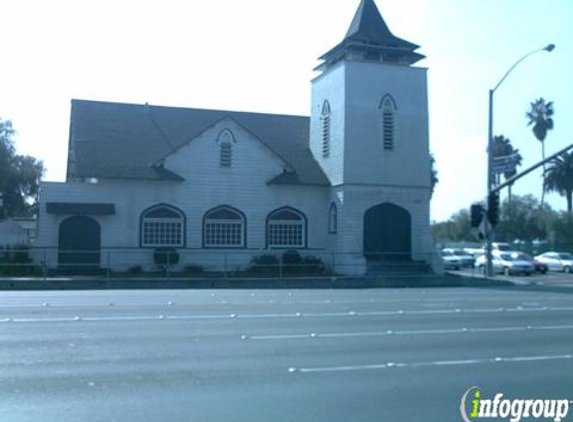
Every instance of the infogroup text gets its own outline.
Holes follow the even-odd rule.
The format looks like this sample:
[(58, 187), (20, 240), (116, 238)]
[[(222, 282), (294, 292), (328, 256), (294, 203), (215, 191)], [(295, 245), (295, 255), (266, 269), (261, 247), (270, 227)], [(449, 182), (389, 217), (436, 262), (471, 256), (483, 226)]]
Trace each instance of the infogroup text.
[(484, 418), (496, 418), (507, 419), (511, 422), (519, 422), (523, 419), (539, 419), (552, 420), (555, 422), (561, 422), (567, 415), (572, 401), (568, 399), (510, 399), (504, 398), (504, 393), (496, 393), (491, 400), (482, 397), (482, 390), (478, 387), (471, 387), (463, 394), (460, 405), (461, 416), (464, 422), (472, 422)]

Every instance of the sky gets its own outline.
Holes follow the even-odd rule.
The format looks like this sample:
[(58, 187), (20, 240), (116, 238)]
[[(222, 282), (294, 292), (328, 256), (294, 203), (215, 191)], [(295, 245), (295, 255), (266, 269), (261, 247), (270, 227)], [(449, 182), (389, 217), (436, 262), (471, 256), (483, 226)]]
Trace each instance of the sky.
[[(343, 40), (360, 0), (166, 0), (158, 1), (136, 0), (0, 0), (2, 60), (0, 64), (0, 118), (13, 121), (17, 151), (42, 159), (47, 170), (44, 180), (65, 181), (70, 105), (71, 98), (189, 107), (301, 115), (310, 115), (310, 80), (318, 74), (312, 70), (319, 62), (318, 57)], [(541, 97), (554, 102), (555, 128), (546, 138), (547, 156), (573, 143), (573, 0), (374, 0), (393, 34), (422, 46), (418, 51), (428, 57), (415, 65), (428, 68), (430, 148), (436, 158), (440, 180), (431, 203), (431, 220), (446, 221), (452, 214), (485, 197), (488, 92), (521, 56), (554, 42), (554, 52), (538, 52), (522, 62), (494, 93), (494, 133), (508, 137), (524, 157), (522, 170), (541, 160), (541, 144), (534, 137), (525, 117), (531, 101)], [(537, 171), (517, 182), (512, 192), (541, 196), (541, 171)], [(565, 209), (566, 201), (554, 193), (547, 197), (554, 209)]]

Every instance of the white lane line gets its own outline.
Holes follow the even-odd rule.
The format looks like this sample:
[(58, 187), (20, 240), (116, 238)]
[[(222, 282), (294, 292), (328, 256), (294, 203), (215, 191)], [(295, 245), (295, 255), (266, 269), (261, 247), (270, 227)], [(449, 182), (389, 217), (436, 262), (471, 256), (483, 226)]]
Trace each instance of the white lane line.
[[(344, 299), (338, 300), (334, 299), (320, 300), (294, 301), (292, 299), (276, 300), (262, 302), (252, 301), (237, 301), (219, 300), (212, 302), (181, 302), (177, 301), (153, 302), (114, 302), (113, 305), (118, 306), (134, 307), (141, 306), (190, 306), (213, 305), (260, 305), (279, 304), (290, 305), (294, 304), (299, 305), (311, 305), (330, 304), (334, 305), (343, 304), (390, 303), (416, 302), (426, 304), (434, 302), (448, 302), (452, 303), (463, 302), (491, 302), (508, 301), (510, 302), (517, 301), (525, 304), (523, 297), (494, 297), (490, 298), (456, 297), (448, 298), (440, 297), (435, 298), (410, 298), (380, 299), (374, 298), (353, 300), (351, 299)], [(0, 304), (0, 309), (5, 308), (11, 308), (62, 307), (109, 307), (111, 302), (82, 303), (60, 303), (48, 302), (35, 303), (10, 304), (4, 303)], [(558, 296), (544, 298), (545, 302), (570, 300), (570, 298)], [(563, 310), (572, 310), (573, 307), (567, 307)]]
[(447, 360), (440, 361), (410, 362), (394, 363), (396, 362), (381, 363), (358, 365), (350, 365), (323, 367), (292, 367), (288, 368), (288, 372), (293, 373), (310, 373), (333, 372), (358, 371), (398, 368), (412, 368), (436, 366), (455, 366), (494, 363), (494, 364), (516, 362), (528, 362), (558, 360), (573, 359), (573, 354), (564, 354), (560, 355), (521, 356), (513, 357), (498, 357), (483, 359)]
[(526, 331), (535, 330), (569, 330), (573, 329), (573, 325), (535, 326), (527, 325), (529, 326), (492, 327), (459, 328), (445, 329), (411, 330), (385, 330), (379, 331), (357, 332), (321, 333), (309, 333), (256, 335), (243, 335), (242, 339), (259, 340), (273, 340), (296, 339), (323, 338), (369, 337), (397, 335), (432, 335), (455, 334), (474, 333)]
[(528, 326), (519, 326), (517, 327), (495, 327), (473, 328), (469, 328), (468, 331), (471, 332), (498, 332), (517, 331), (521, 331), (529, 329)]
[(456, 328), (454, 329), (442, 329), (420, 330), (398, 330), (393, 332), (393, 334), (398, 335), (420, 335), (443, 334), (454, 334), (463, 333), (468, 330), (464, 328)]
[(464, 313), (494, 313), (503, 312), (504, 310), (504, 308), (486, 308), (482, 309), (465, 309), (461, 311)]
[(429, 314), (446, 314), (457, 313), (461, 311), (460, 309), (448, 309), (444, 310), (407, 310), (402, 312), (402, 313), (407, 314), (413, 314), (411, 315), (420, 314), (424, 315)]
[[(479, 312), (518, 312), (522, 313), (531, 312), (536, 312), (573, 311), (573, 307), (544, 308), (528, 308), (518, 307), (516, 308), (507, 308), (470, 310), (456, 309), (413, 311), (395, 310), (397, 311), (374, 311), (360, 312), (356, 311), (342, 312), (318, 313), (304, 313), (298, 312), (294, 313), (252, 314), (238, 314), (234, 313), (226, 314), (194, 315), (164, 315), (126, 316), (109, 316), (79, 317), (83, 320), (95, 321), (134, 320), (140, 319), (147, 320), (152, 320), (157, 318), (171, 320), (192, 320), (196, 319), (200, 320), (233, 318), (244, 319), (287, 318), (303, 317), (310, 318), (341, 317), (356, 317), (410, 315), (460, 314)], [(52, 318), (48, 317), (42, 318), (13, 318), (7, 315), (4, 319), (0, 319), (0, 322), (38, 322), (63, 321), (78, 320), (73, 317), (56, 317)]]

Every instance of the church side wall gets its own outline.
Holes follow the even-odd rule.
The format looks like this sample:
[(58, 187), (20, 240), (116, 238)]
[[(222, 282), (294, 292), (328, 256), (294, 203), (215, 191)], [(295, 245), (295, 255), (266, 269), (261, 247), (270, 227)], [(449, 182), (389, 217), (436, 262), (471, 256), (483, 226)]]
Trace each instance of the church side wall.
[[(154, 205), (165, 203), (180, 209), (186, 216), (186, 245), (181, 264), (190, 263), (212, 266), (222, 266), (226, 256), (229, 266), (247, 264), (253, 255), (274, 252), (266, 250), (266, 218), (269, 213), (281, 207), (287, 206), (297, 209), (305, 215), (307, 220), (307, 247), (301, 254), (322, 254), (328, 250), (327, 228), (328, 188), (316, 186), (267, 185), (267, 181), (283, 172), (284, 163), (256, 139), (229, 120), (210, 129), (166, 160), (165, 167), (181, 175), (186, 181), (174, 182), (131, 180), (100, 180), (97, 184), (75, 183), (42, 183), (38, 246), (42, 247), (57, 248), (59, 224), (69, 215), (46, 214), (46, 202), (98, 203), (115, 203), (116, 215), (92, 217), (101, 224), (101, 248), (128, 248), (130, 251), (111, 253), (117, 259), (110, 264), (118, 268), (125, 268), (141, 262), (151, 262), (153, 249), (140, 248), (140, 217), (143, 211)], [(203, 249), (203, 217), (208, 210), (221, 205), (228, 205), (241, 211), (246, 217), (247, 230), (246, 247), (239, 249)], [(232, 168), (219, 168), (219, 150), (216, 139), (222, 129), (230, 129), (236, 137)], [(55, 267), (57, 254), (54, 248), (47, 260)], [(102, 265), (106, 264), (106, 256), (102, 256)], [(282, 254), (283, 250), (277, 250), (276, 255)]]

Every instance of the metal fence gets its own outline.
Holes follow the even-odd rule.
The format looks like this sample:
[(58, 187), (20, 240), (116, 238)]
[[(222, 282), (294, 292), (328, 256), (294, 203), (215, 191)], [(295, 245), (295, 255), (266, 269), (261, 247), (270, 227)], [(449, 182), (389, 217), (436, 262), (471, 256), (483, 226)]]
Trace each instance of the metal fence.
[(411, 254), (399, 253), (333, 253), (322, 250), (248, 250), (234, 251), (226, 250), (151, 248), (103, 248), (99, 250), (60, 250), (56, 247), (26, 247), (20, 248), (0, 249), (0, 276), (48, 277), (74, 275), (113, 278), (268, 278), (357, 276), (369, 273), (378, 273), (385, 272), (395, 274), (431, 271), (431, 265), (436, 257), (436, 252)]

